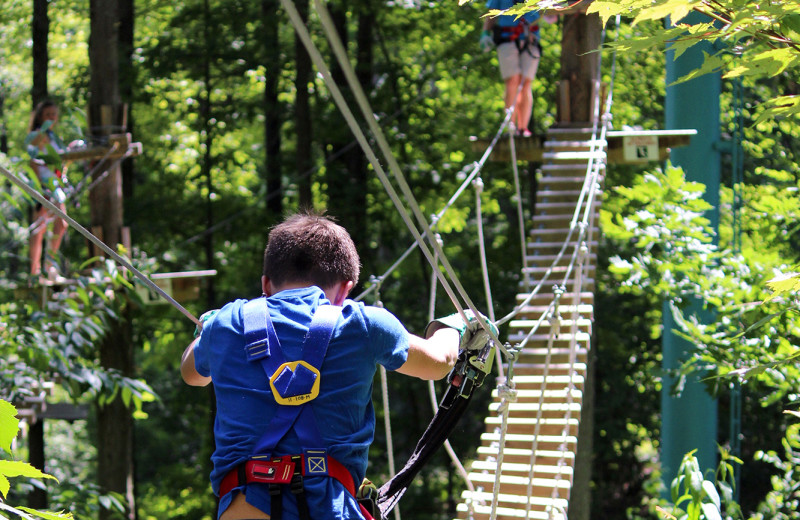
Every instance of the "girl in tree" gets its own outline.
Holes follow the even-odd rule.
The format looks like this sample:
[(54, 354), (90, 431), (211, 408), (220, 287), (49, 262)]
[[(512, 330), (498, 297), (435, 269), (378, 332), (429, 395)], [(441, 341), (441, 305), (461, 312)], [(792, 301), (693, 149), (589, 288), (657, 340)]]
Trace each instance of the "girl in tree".
[[(58, 121), (59, 109), (55, 102), (46, 100), (39, 103), (32, 113), (25, 142), (30, 159), (30, 167), (36, 175), (44, 193), (48, 199), (65, 212), (66, 195), (63, 189), (66, 181), (62, 171), (62, 160), (59, 154), (65, 152), (65, 146), (53, 129)], [(54, 220), (53, 232), (46, 261), (46, 270), (48, 278), (54, 281), (60, 277), (54, 261), (68, 226), (65, 220), (52, 214), (49, 210), (40, 204), (36, 204), (33, 215), (33, 227), (30, 238), (30, 246), (31, 274), (35, 276), (40, 274), (44, 238), (49, 220)]]

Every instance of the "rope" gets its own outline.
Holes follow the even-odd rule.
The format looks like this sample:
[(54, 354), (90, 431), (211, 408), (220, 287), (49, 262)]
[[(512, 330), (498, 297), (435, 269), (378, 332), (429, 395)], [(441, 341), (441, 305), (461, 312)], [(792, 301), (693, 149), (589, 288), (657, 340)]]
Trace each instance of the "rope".
[[(337, 106), (343, 115), (385, 188), (393, 203), (409, 229), (413, 234), (425, 256), (433, 264), (432, 256), (401, 202), (397, 193), (391, 185), (375, 154), (345, 101), (328, 68), (323, 59), (319, 50), (311, 40), (310, 35), (293, 4), (288, 0), (281, 0), (282, 5), (287, 12), (296, 32), (326, 83)], [(441, 275), (440, 280), (456, 306), (463, 311), (447, 282)], [(323, 21), (323, 25), (328, 24), (331, 28), (333, 24), (329, 16)], [(348, 66), (342, 64), (345, 73), (349, 74)], [(322, 7), (317, 5), (317, 11), (321, 12)], [(424, 227), (430, 232), (427, 222)], [(368, 119), (375, 119), (371, 115)], [(335, 46), (332, 40), (331, 44)]]
[[(330, 44), (366, 121), (384, 156), (395, 179), (420, 226), (425, 232), (431, 246), (439, 255), (439, 260), (447, 273), (449, 278), (468, 308), (474, 312), (475, 318), (482, 328), (499, 344), (499, 340), (480, 314), (459, 280), (441, 248), (434, 240), (430, 240), (432, 232), (390, 148), (380, 127), (378, 126), (365, 94), (348, 59), (347, 54), (339, 38), (327, 8), (320, 0), (315, 0), (315, 6)], [(420, 243), (420, 247), (431, 265), (436, 265), (432, 256), (422, 244), (422, 238), (417, 231), (406, 211), (404, 206), (397, 201), (396, 206), (403, 215), (404, 221)], [(463, 309), (445, 278), (436, 270), (443, 287), (464, 321), (468, 321)], [(388, 192), (390, 185), (388, 179), (383, 180), (384, 174), (382, 170), (376, 170)], [(299, 20), (294, 22), (298, 31), (301, 25), (303, 32), (308, 32)], [(289, 0), (281, 0), (283, 5), (290, 4)], [(339, 109), (350, 109), (345, 105)]]
[[(475, 491), (474, 485), (470, 479), (467, 471), (461, 462), (451, 445), (448, 438), (443, 443), (445, 451), (459, 474), (464, 480), (470, 493)], [(436, 277), (433, 273), (431, 276), (430, 291), (429, 308), (428, 314), (429, 322), (435, 320), (435, 306), (437, 290), (437, 281)], [(428, 380), (428, 391), (431, 402), (434, 415), (438, 412), (439, 408), (434, 381)], [(436, 234), (435, 239), (441, 244), (441, 237)], [(397, 505), (394, 509), (397, 510)]]
[(67, 221), (67, 223), (120, 264), (129, 270), (151, 289), (161, 296), (196, 324), (202, 326), (200, 321), (145, 275), (137, 269), (127, 260), (115, 252), (99, 239), (73, 219), (62, 211), (39, 192), (31, 187), (26, 183), (4, 167), (0, 166), (0, 173), (18, 187), (27, 193), (58, 216)]
[[(382, 402), (384, 413), (384, 424), (387, 440), (387, 455), (390, 477), (391, 478), (395, 477), (396, 472), (394, 455), (393, 438), (391, 423), (391, 416), (389, 402), (389, 394), (388, 387), (387, 372), (384, 366), (380, 365), (381, 392), (382, 398)], [(383, 304), (380, 298), (379, 289), (376, 292), (376, 300), (374, 304), (377, 307), (383, 308)], [(400, 515), (399, 508), (395, 508), (395, 520), (400, 520)]]
[(521, 186), (518, 170), (515, 141), (511, 135), (509, 145), (510, 145), (511, 159), (517, 202), (517, 213), (520, 238), (522, 262), (524, 287), (528, 287), (530, 283), (527, 260), (527, 236), (525, 230), (524, 214), (522, 204)]

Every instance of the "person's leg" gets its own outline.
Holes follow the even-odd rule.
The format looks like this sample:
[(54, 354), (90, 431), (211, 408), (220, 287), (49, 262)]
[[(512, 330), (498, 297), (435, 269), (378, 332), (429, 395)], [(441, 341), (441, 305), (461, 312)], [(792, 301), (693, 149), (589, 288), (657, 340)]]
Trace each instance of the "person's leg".
[[(50, 242), (49, 252), (54, 257), (58, 252), (62, 241), (68, 227), (66, 220), (58, 217), (56, 217), (54, 222), (53, 235)], [(59, 208), (61, 211), (66, 213), (66, 207), (64, 203), (60, 203)]]
[(519, 108), (517, 112), (517, 116), (516, 123), (521, 131), (527, 130), (531, 119), (533, 101), (532, 90), (532, 82), (536, 75), (540, 59), (541, 51), (539, 46), (531, 42), (527, 48), (521, 52), (519, 56), (522, 79), (522, 88), (517, 102)]
[(47, 210), (42, 207), (34, 212), (33, 217), (32, 229), (29, 239), (29, 252), (31, 267), (30, 273), (33, 275), (39, 275), (41, 271), (41, 261), (43, 244), (47, 226)]
[[(515, 115), (519, 110), (519, 105), (514, 103), (517, 98), (517, 93), (522, 76), (518, 74), (510, 77), (505, 81), (505, 106), (506, 110), (515, 105)], [(512, 115), (512, 121), (516, 121), (516, 117)]]
[(523, 130), (527, 130), (531, 117), (533, 99), (531, 85), (532, 81), (525, 77), (522, 81), (522, 87), (517, 100), (517, 109), (515, 114), (516, 118), (516, 124), (518, 129)]
[[(505, 83), (504, 100), (504, 104), (506, 111), (514, 105), (517, 111), (516, 102), (518, 89), (522, 78), (522, 72), (520, 66), (519, 54), (515, 43), (511, 42), (507, 42), (499, 45), (497, 49), (501, 75)], [(515, 116), (512, 115), (512, 124), (516, 121)]]

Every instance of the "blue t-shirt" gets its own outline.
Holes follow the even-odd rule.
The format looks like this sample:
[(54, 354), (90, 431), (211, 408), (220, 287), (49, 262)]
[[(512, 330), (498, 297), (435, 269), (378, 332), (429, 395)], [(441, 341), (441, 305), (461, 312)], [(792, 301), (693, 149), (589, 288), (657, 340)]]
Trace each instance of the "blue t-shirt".
[[(375, 418), (372, 403), (372, 383), (378, 362), (389, 370), (395, 370), (405, 363), (408, 353), (408, 333), (396, 317), (384, 309), (346, 299), (322, 365), (319, 396), (312, 402), (318, 428), (330, 455), (349, 469), (357, 487), (365, 476), (369, 446), (374, 438)], [(252, 456), (256, 444), (268, 426), (277, 409), (265, 372), (258, 361), (250, 362), (246, 360), (242, 307), (246, 300), (237, 300), (226, 305), (204, 324), (202, 333), (194, 351), (196, 368), (202, 376), (212, 376), (217, 402), (217, 412), (214, 428), (216, 448), (212, 456), (214, 468), (211, 474), (212, 488), (216, 494), (225, 475)], [(316, 286), (282, 291), (266, 299), (285, 359), (289, 361), (300, 360), (302, 343), (314, 312), (319, 305), (328, 302), (322, 290)], [(362, 519), (357, 502), (338, 481), (331, 477), (304, 477), (308, 505), (315, 519)], [(246, 501), (266, 513), (270, 513), (270, 496), (266, 484), (252, 484), (246, 487)], [(291, 431), (274, 447), (273, 456), (303, 453), (296, 434)], [(284, 519), (298, 518), (296, 500), (287, 488), (282, 494)], [(221, 497), (219, 513), (225, 512), (236, 491)]]
[[(531, 31), (537, 40), (539, 39), (539, 31), (537, 22), (540, 17), (539, 11), (530, 11), (518, 18), (514, 15), (501, 15), (495, 18), (497, 27), (504, 28), (511, 28), (523, 23), (531, 26)], [(493, 9), (504, 10), (512, 7), (518, 3), (522, 3), (522, 0), (487, 0), (487, 9)]]

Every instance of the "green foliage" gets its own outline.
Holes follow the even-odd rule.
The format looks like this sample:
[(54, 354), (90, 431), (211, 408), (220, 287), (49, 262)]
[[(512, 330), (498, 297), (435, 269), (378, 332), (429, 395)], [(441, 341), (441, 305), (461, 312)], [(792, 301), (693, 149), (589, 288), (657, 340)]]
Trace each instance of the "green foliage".
[(741, 460), (728, 454), (725, 450), (720, 449), (721, 459), (714, 481), (705, 479), (694, 454), (696, 450), (688, 453), (684, 456), (676, 476), (671, 485), (670, 494), (673, 505), (670, 511), (659, 508), (665, 517), (675, 520), (715, 520), (743, 518), (738, 505), (733, 498), (733, 491), (735, 484), (733, 469), (733, 464), (741, 464)]
[(760, 520), (788, 520), (797, 518), (800, 505), (800, 495), (798, 491), (800, 487), (795, 474), (800, 463), (800, 425), (795, 423), (788, 428), (785, 437), (782, 442), (783, 457), (779, 456), (776, 450), (763, 450), (756, 453), (756, 458), (770, 464), (779, 470), (779, 474), (772, 476), (772, 489), (758, 509), (758, 515), (754, 517)]
[[(24, 462), (12, 460), (0, 460), (0, 510), (25, 519), (30, 519), (35, 517), (47, 520), (68, 519), (74, 518), (71, 513), (41, 511), (25, 507), (12, 507), (5, 502), (8, 496), (10, 485), (9, 478), (16, 477), (22, 477), (40, 479), (53, 479), (55, 478)], [(15, 407), (7, 401), (0, 399), (0, 449), (10, 453), (12, 440), (17, 436), (19, 422), (16, 416), (17, 412)], [(0, 513), (6, 518), (5, 513)]]
[(0, 363), (0, 373), (4, 374), (0, 388), (2, 394), (17, 400), (41, 388), (41, 382), (58, 376), (73, 399), (95, 398), (101, 406), (120, 396), (127, 406), (132, 405), (140, 412), (142, 403), (154, 400), (151, 389), (142, 381), (128, 377), (112, 369), (105, 369), (101, 366), (97, 346), (114, 322), (120, 318), (129, 301), (125, 291), (134, 288), (112, 261), (105, 261), (101, 267), (93, 269), (87, 274), (77, 276), (69, 291), (55, 293), (42, 305), (38, 297), (16, 300), (10, 299), (0, 305), (2, 314), (0, 332), (2, 356)]

